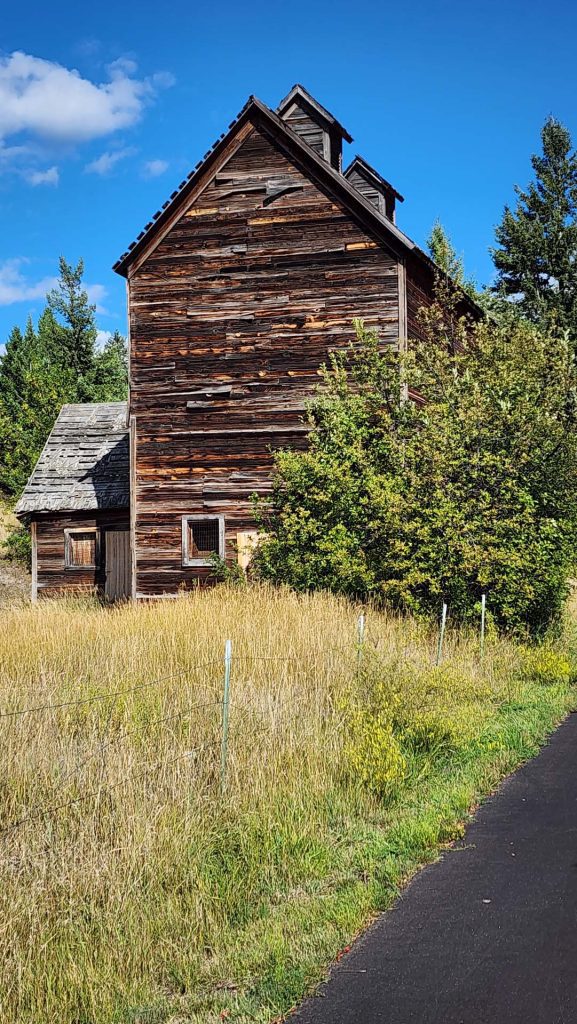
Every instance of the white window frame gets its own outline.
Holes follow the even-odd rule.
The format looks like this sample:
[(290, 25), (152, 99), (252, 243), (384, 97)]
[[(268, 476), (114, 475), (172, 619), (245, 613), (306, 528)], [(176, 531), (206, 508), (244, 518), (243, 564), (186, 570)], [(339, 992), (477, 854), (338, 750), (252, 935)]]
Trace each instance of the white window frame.
[(211, 559), (190, 557), (188, 547), (188, 525), (193, 522), (218, 521), (218, 526), (219, 546), (217, 554), (219, 558), (223, 559), (225, 555), (225, 519), (224, 515), (218, 514), (193, 514), (183, 516), (181, 525), (182, 535), (182, 563), (183, 567), (209, 567), (213, 565)]
[[(66, 528), (64, 531), (64, 556), (65, 569), (69, 569), (74, 571), (79, 570), (98, 569), (100, 566), (100, 529), (92, 527), (80, 528)], [(77, 534), (91, 534), (93, 533), (95, 537), (95, 546), (94, 544), (95, 558), (94, 563), (81, 565), (73, 563), (72, 558), (72, 537)]]

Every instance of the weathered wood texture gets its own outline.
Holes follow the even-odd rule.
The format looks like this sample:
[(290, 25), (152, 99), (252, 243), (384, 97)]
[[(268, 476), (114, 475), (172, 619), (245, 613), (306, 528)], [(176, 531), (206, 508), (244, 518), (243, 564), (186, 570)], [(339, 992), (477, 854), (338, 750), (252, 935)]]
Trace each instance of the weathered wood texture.
[[(399, 334), (397, 260), (383, 245), (361, 228), (344, 208), (309, 179), (264, 132), (255, 128), (130, 278), (131, 412), (136, 418), (134, 446), (136, 593), (146, 595), (174, 591), (208, 574), (209, 570), (182, 567), (181, 518), (184, 514), (224, 513), (228, 556), (233, 557), (237, 532), (253, 527), (250, 495), (270, 488), (271, 449), (302, 446), (306, 443), (303, 406), (319, 382), (318, 369), (330, 350), (350, 344), (354, 316), (377, 328), (384, 342), (396, 343)], [(231, 391), (207, 393), (207, 388), (229, 385)]]
[(30, 478), (16, 507), (17, 515), (52, 511), (91, 510), (129, 506), (129, 452), (127, 422), (127, 404), (123, 402), (110, 403), (68, 404), (63, 406)]
[[(38, 516), (34, 519), (36, 539), (36, 565), (37, 597), (54, 596), (64, 591), (80, 593), (97, 590), (103, 593), (105, 584), (106, 548), (110, 530), (128, 530), (129, 524), (128, 510), (104, 510), (91, 513), (50, 513)], [(87, 531), (98, 530), (100, 537), (98, 566), (94, 567), (67, 567), (65, 557), (66, 531), (79, 529)]]
[(344, 173), (348, 181), (384, 216), (394, 223), (396, 218), (395, 214), (396, 198), (403, 202), (403, 199), (393, 186), (360, 157), (358, 155)]
[(408, 255), (406, 262), (406, 299), (407, 321), (407, 337), (422, 338), (422, 330), (419, 320), (419, 309), (430, 306), (434, 298), (434, 271), (425, 266), (422, 262)]
[[(423, 338), (423, 333), (418, 311), (429, 306), (433, 303), (435, 296), (435, 270), (420, 259), (409, 253), (406, 262), (406, 292), (407, 334), (409, 338)], [(481, 317), (481, 311), (464, 293), (460, 292), (461, 298), (457, 305), (457, 311), (460, 316), (466, 317), (468, 321), (472, 323)]]
[(105, 597), (111, 601), (119, 601), (131, 596), (131, 562), (130, 531), (126, 529), (106, 530), (105, 537)]
[(378, 209), (385, 214), (385, 206), (384, 197), (371, 182), (367, 181), (358, 171), (354, 170), (347, 174), (347, 179)]

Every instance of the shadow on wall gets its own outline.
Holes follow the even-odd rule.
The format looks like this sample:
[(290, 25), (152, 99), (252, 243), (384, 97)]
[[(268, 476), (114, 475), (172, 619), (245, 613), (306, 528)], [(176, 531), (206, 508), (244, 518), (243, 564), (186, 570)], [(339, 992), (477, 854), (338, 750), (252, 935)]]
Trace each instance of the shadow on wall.
[(91, 480), (98, 509), (128, 507), (130, 503), (130, 479), (129, 438), (127, 433), (100, 459), (96, 461), (90, 471), (80, 478), (82, 483)]

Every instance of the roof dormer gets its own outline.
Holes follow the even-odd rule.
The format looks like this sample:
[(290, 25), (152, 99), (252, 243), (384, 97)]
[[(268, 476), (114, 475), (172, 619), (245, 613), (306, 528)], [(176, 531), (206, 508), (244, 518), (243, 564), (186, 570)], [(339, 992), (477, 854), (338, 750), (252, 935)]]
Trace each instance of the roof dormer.
[(343, 174), (348, 181), (378, 209), (380, 213), (395, 224), (395, 209), (396, 201), (404, 202), (403, 196), (361, 157), (357, 155)]
[(352, 138), (343, 126), (298, 83), (282, 101), (277, 109), (278, 116), (294, 131), (320, 156), (338, 171), (342, 168), (342, 139), (352, 143)]

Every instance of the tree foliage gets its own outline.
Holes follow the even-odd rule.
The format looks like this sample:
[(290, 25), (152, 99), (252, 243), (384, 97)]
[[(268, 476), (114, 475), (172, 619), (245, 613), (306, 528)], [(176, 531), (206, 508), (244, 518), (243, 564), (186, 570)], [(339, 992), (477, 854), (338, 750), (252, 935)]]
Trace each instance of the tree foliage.
[[(483, 591), (500, 626), (538, 633), (557, 615), (564, 599), (567, 575), (573, 557), (577, 511), (576, 375), (570, 346), (561, 337), (542, 333), (524, 322), (505, 327), (487, 323), (467, 328), (445, 304), (437, 303), (423, 315), (424, 336), (404, 358), (357, 322), (355, 344), (347, 355), (335, 355), (323, 372), (324, 387), (309, 411), (311, 434), (307, 452), (279, 452), (270, 507), (258, 511), (267, 536), (258, 555), (263, 576), (302, 589), (324, 588), (358, 597), (380, 599), (400, 608), (431, 613), (446, 599), (455, 615), (465, 618), (477, 613)], [(407, 385), (412, 395), (427, 399), (404, 401)]]
[(464, 284), (464, 268), (462, 258), (458, 256), (447, 233), (440, 221), (436, 220), (427, 239), (427, 246), (431, 257), (440, 269), (450, 277), (456, 283), (461, 286)]
[(558, 121), (550, 116), (541, 131), (543, 154), (531, 156), (534, 179), (524, 190), (516, 185), (517, 204), (514, 210), (506, 206), (502, 220), (496, 231), (497, 248), (491, 251), (498, 274), (494, 289), (517, 302), (522, 315), (547, 330), (566, 330), (575, 346), (577, 342), (577, 154), (573, 151), (570, 132)]
[(59, 284), (47, 295), (47, 305), (40, 317), (36, 329), (29, 318), (24, 333), (16, 326), (8, 338), (4, 354), (0, 360), (0, 490), (13, 496), (22, 489), (37, 459), (62, 405), (68, 402), (107, 401), (121, 400), (126, 396), (127, 386), (126, 342), (116, 332), (99, 352), (96, 347), (95, 307), (89, 303), (87, 294), (82, 284), (83, 265), (81, 260), (75, 268), (61, 258)]

